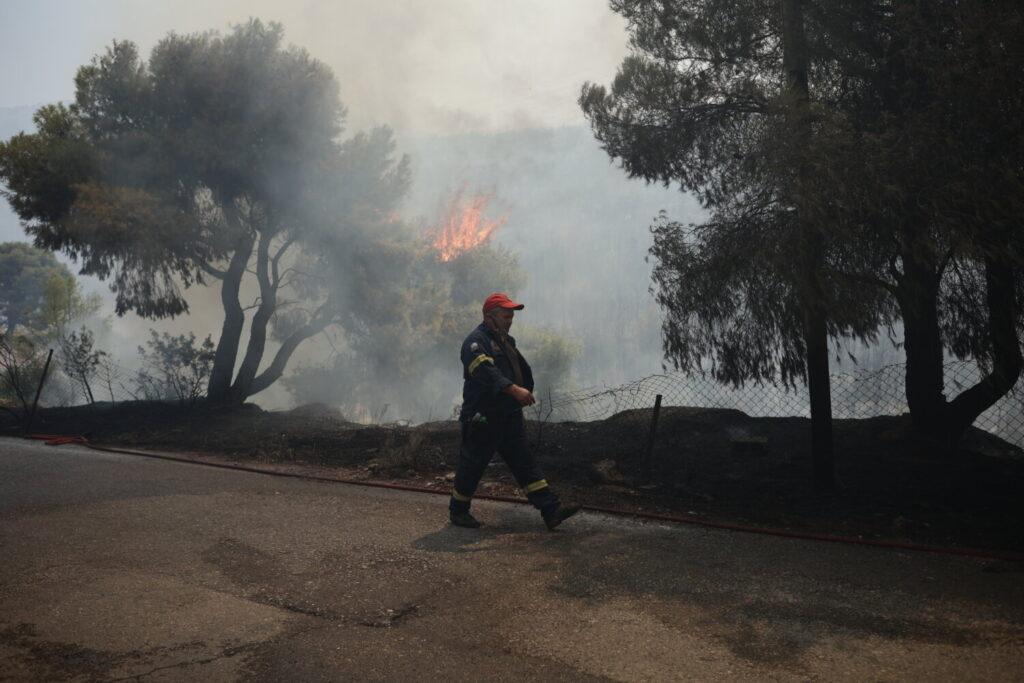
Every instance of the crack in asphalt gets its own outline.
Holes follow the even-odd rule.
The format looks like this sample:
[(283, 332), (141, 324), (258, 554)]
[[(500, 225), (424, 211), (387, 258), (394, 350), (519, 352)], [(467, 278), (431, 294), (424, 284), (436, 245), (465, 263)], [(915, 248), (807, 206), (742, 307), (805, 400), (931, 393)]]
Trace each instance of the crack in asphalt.
[(112, 679), (108, 679), (103, 683), (119, 683), (123, 681), (139, 681), (158, 672), (195, 665), (205, 665), (219, 660), (233, 657), (243, 652), (254, 650), (265, 643), (261, 641), (223, 649), (220, 654), (204, 659), (186, 661), (154, 668), (145, 672), (124, 677)]

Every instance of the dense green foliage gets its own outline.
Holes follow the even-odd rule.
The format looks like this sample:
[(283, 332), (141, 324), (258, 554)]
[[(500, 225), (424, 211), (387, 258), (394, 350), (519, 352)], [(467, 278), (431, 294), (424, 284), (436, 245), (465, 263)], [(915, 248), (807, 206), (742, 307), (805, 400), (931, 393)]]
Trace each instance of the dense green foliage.
[(0, 243), (0, 290), (2, 298), (0, 302), (0, 323), (6, 331), (29, 326), (32, 315), (43, 306), (44, 283), (52, 277), (63, 277), (66, 271), (51, 253), (22, 243)]
[(84, 296), (80, 285), (70, 271), (49, 252), (24, 243), (0, 243), (0, 328), (9, 333), (20, 331), (40, 341), (52, 340), (71, 322), (95, 312), (99, 306), (98, 296)]

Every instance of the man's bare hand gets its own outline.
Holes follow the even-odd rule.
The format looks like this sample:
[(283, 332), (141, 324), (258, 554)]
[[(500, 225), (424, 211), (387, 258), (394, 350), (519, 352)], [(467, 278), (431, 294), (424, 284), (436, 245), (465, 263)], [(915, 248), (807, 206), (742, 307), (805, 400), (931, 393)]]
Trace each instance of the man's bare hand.
[(532, 393), (524, 388), (514, 384), (512, 384), (505, 388), (503, 391), (513, 397), (521, 407), (533, 405), (536, 401)]

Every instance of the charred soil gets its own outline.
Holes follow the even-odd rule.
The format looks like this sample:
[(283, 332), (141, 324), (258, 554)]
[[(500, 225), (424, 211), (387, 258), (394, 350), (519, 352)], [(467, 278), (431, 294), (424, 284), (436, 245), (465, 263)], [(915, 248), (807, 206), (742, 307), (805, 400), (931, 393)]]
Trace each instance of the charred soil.
[[(808, 420), (800, 418), (754, 418), (735, 410), (672, 407), (662, 409), (653, 450), (646, 451), (650, 411), (626, 411), (601, 421), (582, 423), (528, 423), (529, 439), (549, 479), (563, 497), (595, 506), (786, 530), (1024, 554), (1024, 453), (1018, 448), (980, 430), (972, 430), (956, 454), (939, 457), (915, 452), (907, 416), (835, 421), (837, 490), (823, 493), (812, 488)], [(148, 403), (41, 409), (30, 432), (85, 437), (95, 445), (158, 453), (171, 452), (193, 459), (258, 466), (265, 469), (449, 490), (458, 449), (459, 427), (454, 421), (416, 425), (356, 425), (328, 406), (310, 405), (287, 411), (264, 411), (253, 405), (227, 410)], [(520, 497), (506, 466), (496, 457), (481, 485), (480, 494)], [(24, 432), (8, 421), (2, 431), (13, 436)]]

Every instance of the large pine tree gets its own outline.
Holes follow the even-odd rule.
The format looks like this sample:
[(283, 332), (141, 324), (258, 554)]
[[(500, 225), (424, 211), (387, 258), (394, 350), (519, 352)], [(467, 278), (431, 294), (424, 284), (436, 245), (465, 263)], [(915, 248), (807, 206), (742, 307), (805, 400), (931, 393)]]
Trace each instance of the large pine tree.
[[(1019, 299), (1024, 283), (1019, 217), (1023, 211), (1020, 117), (1022, 113), (1022, 10), (1009, 1), (990, 3), (832, 0), (801, 4), (806, 41), (807, 119), (796, 112), (792, 44), (781, 10), (794, 4), (752, 0), (681, 0), (656, 3), (622, 0), (611, 3), (629, 22), (633, 50), (610, 89), (587, 84), (580, 102), (604, 148), (633, 176), (680, 186), (696, 195), (710, 212), (707, 222), (688, 228), (666, 219), (655, 227), (655, 280), (665, 313), (664, 340), (667, 357), (683, 370), (710, 370), (723, 382), (804, 380), (810, 353), (805, 315), (817, 302), (827, 311), (826, 330), (835, 342), (851, 337), (869, 341), (899, 319), (905, 331), (908, 401), (921, 444), (946, 450), (978, 415), (1012, 387), (1021, 371)], [(943, 392), (943, 352), (977, 359), (989, 370), (981, 381), (949, 402)], [(798, 121), (806, 121), (805, 141), (793, 136)], [(807, 266), (817, 261), (820, 271), (810, 278)]]

